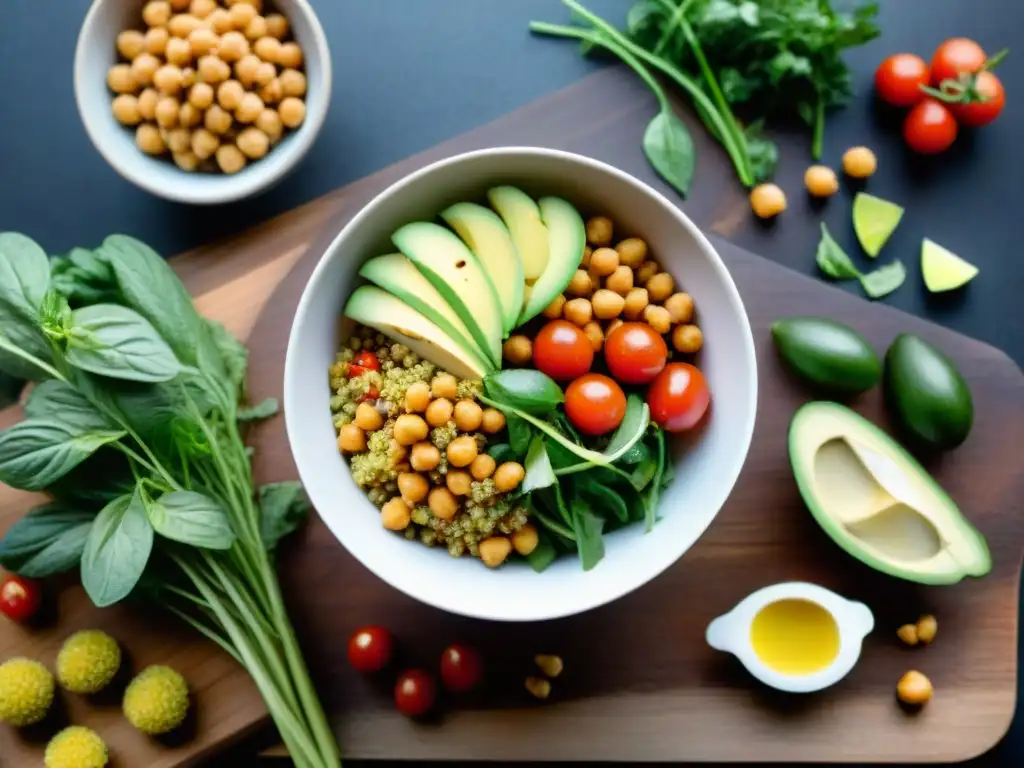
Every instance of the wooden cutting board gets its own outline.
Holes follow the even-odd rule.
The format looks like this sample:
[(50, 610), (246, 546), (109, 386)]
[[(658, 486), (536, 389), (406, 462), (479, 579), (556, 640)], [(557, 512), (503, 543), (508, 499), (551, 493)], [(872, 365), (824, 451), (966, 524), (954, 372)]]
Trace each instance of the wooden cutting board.
[[(282, 551), (282, 580), (312, 671), (346, 758), (465, 760), (780, 761), (959, 761), (991, 748), (1010, 724), (1016, 695), (1017, 596), (1024, 539), (1024, 477), (1018, 471), (1019, 436), (1024, 433), (1024, 375), (1001, 351), (883, 306), (873, 305), (715, 240), (743, 295), (757, 341), (760, 373), (759, 419), (749, 457), (737, 487), (711, 528), (678, 564), (635, 594), (579, 617), (531, 625), (496, 624), (449, 616), (420, 605), (387, 587), (348, 556), (317, 518)], [(778, 315), (824, 313), (854, 325), (882, 350), (899, 331), (915, 331), (945, 349), (968, 375), (977, 407), (975, 428), (966, 444), (927, 466), (989, 539), (996, 565), (988, 578), (951, 587), (926, 588), (885, 578), (849, 558), (820, 531), (800, 502), (784, 453), (787, 420), (808, 395), (781, 370), (766, 329)], [(279, 395), (286, 338), (301, 288), (330, 239), (365, 202), (392, 181), (440, 157), (484, 146), (527, 144), (574, 150), (612, 163), (659, 187), (638, 148), (651, 99), (628, 75), (610, 69), (488, 125), (226, 241), (177, 258), (173, 262), (204, 311), (250, 339), (252, 397)], [(135, 734), (119, 715), (117, 702), (94, 703), (63, 695), (60, 709), (74, 722), (94, 726), (110, 744), (121, 767), (189, 765), (267, 721), (260, 701), (246, 675), (219, 651), (165, 618), (136, 609), (95, 610), (75, 586), (59, 594), (59, 624), (32, 631), (0, 622), (0, 658), (26, 653), (51, 664), (63, 636), (85, 625), (107, 628), (127, 646), (134, 670), (152, 662), (171, 663), (186, 675), (194, 689), (196, 720), (186, 738), (160, 744)], [(856, 670), (840, 685), (816, 696), (787, 697), (756, 686), (730, 657), (710, 651), (702, 641), (705, 624), (759, 586), (787, 579), (812, 580), (872, 605), (879, 623)], [(404, 663), (433, 667), (443, 645), (458, 640), (487, 650), (490, 681), (485, 698), (449, 704), (438, 722), (414, 725), (393, 712), (389, 681), (367, 681), (348, 670), (343, 646), (352, 629), (366, 623), (386, 623), (399, 637)], [(749, 219), (745, 198), (719, 152), (697, 132), (701, 153), (695, 196), (682, 206), (704, 229), (727, 235)], [(296, 477), (281, 417), (262, 426), (255, 437), (260, 482)], [(567, 664), (550, 700), (540, 705), (526, 694), (521, 684), (535, 652), (559, 652)], [(916, 717), (905, 716), (892, 699), (896, 679), (910, 667), (926, 672), (936, 685), (936, 699)], [(0, 727), (0, 766), (38, 763), (43, 733), (21, 734)], [(924, 611), (939, 617), (939, 639), (928, 649), (901, 648), (893, 631)], [(4, 529), (34, 501), (32, 496), (0, 487), (0, 529)], [(854, 402), (855, 408), (884, 425), (877, 391)], [(20, 416), (11, 408), (0, 416), (5, 426)], [(467, 579), (478, 572), (467, 562)]]

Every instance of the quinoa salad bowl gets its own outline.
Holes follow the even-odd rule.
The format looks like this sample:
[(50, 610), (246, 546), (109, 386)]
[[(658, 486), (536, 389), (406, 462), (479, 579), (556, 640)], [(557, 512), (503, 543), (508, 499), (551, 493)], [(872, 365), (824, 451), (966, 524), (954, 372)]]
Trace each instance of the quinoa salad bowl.
[(423, 602), (454, 613), (493, 620), (530, 621), (573, 615), (626, 595), (677, 562), (709, 526), (733, 488), (751, 443), (757, 399), (756, 361), (748, 318), (729, 273), (708, 241), (672, 203), (631, 176), (590, 158), (537, 148), (501, 148), (464, 154), (430, 165), (386, 189), (347, 224), (324, 254), (305, 288), (291, 329), (285, 367), (284, 403), (288, 437), (302, 479), (320, 516), (347, 551), (388, 584)]

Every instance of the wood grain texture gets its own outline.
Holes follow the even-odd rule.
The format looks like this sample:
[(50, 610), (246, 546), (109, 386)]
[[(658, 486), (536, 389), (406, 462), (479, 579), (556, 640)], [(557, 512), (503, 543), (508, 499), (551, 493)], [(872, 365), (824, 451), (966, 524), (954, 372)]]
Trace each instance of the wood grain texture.
[[(735, 492), (710, 529), (680, 563), (637, 593), (580, 617), (532, 625), (500, 625), (449, 616), (421, 606), (390, 589), (353, 560), (317, 519), (282, 550), (282, 580), (301, 640), (346, 757), (407, 759), (606, 760), (954, 761), (980, 753), (994, 744), (1008, 726), (1016, 695), (1017, 596), (1024, 531), (1017, 522), (1024, 502), (1024, 477), (1016, 471), (1020, 437), (1024, 432), (1024, 378), (1010, 360), (992, 348), (882, 306), (872, 307), (861, 301), (717, 241), (745, 300), (757, 340), (761, 381), (759, 419), (750, 456)], [(881, 349), (902, 330), (914, 330), (945, 348), (969, 375), (978, 408), (975, 430), (965, 445), (929, 467), (991, 542), (996, 569), (985, 579), (947, 588), (925, 588), (884, 578), (848, 558), (816, 527), (800, 501), (785, 457), (785, 430), (793, 410), (808, 396), (782, 372), (771, 349), (766, 325), (779, 314), (826, 313), (855, 325)], [(518, 144), (547, 146), (581, 152), (617, 165), (667, 192), (647, 168), (639, 143), (651, 105), (649, 96), (624, 73), (610, 69), (469, 134), (290, 212), (241, 236), (177, 258), (173, 263), (204, 310), (250, 340), (252, 398), (279, 395), (284, 351), (294, 308), (307, 276), (334, 233), (373, 195), (404, 174), (441, 157), (479, 147)], [(51, 665), (63, 636), (83, 626), (107, 628), (126, 645), (136, 672), (149, 662), (171, 663), (187, 676), (196, 694), (195, 738), (172, 746), (145, 740), (123, 722), (116, 702), (98, 705), (65, 695), (61, 707), (74, 721), (99, 729), (124, 767), (190, 765), (267, 720), (261, 703), (245, 674), (215, 648), (161, 616), (126, 607), (97, 612), (72, 586), (59, 594), (59, 625), (30, 631), (0, 622), (0, 658), (26, 653)], [(706, 623), (758, 586), (788, 578), (810, 579), (871, 604), (879, 627), (868, 640), (860, 667), (841, 685), (819, 695), (795, 699), (754, 686), (737, 663), (703, 645)], [(492, 697), (448, 709), (441, 724), (413, 724), (394, 714), (388, 682), (360, 679), (346, 667), (343, 642), (354, 626), (387, 622), (404, 641), (404, 662), (432, 667), (443, 645), (457, 638), (489, 650)], [(746, 202), (720, 151), (695, 132), (702, 145), (694, 196), (681, 207), (704, 229), (727, 235), (744, 214)], [(296, 477), (279, 417), (258, 428), (256, 471), (261, 482)], [(521, 689), (534, 652), (561, 652), (568, 664), (551, 700), (540, 706)], [(934, 679), (937, 697), (917, 718), (906, 717), (892, 700), (895, 680), (913, 665)], [(926, 610), (939, 616), (939, 641), (925, 651), (899, 648), (895, 627)], [(39, 741), (0, 727), (0, 766), (38, 763)], [(0, 529), (5, 529), (34, 501), (32, 496), (0, 487)], [(878, 395), (872, 392), (854, 405), (869, 417), (880, 417)], [(15, 408), (0, 414), (4, 425), (20, 417)]]

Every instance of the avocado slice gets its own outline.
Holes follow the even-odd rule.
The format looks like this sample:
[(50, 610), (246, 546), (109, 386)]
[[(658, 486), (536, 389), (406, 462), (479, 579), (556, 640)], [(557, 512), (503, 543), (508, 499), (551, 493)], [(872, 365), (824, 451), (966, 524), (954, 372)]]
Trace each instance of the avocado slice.
[(433, 322), (400, 299), (376, 286), (364, 285), (354, 290), (344, 308), (344, 314), (353, 320), (373, 328), (407, 346), (415, 353), (459, 378), (468, 379), (480, 379), (497, 368), (480, 355), (447, 334)]
[(360, 270), (359, 275), (392, 294), (429, 319), (448, 335), (479, 356), (486, 356), (486, 352), (480, 349), (466, 325), (431, 283), (422, 275), (408, 258), (401, 254), (390, 254), (369, 259)]
[(523, 304), (524, 271), (521, 259), (508, 230), (502, 221), (492, 210), (474, 203), (458, 203), (441, 212), (440, 217), (452, 227), (479, 259), (493, 286), (501, 303), (504, 337), (514, 328)]
[(520, 189), (510, 186), (499, 186), (488, 191), (489, 202), (503, 220), (508, 229), (522, 261), (525, 279), (528, 284), (532, 284), (543, 274), (549, 259), (548, 235), (537, 203)]
[(916, 460), (883, 431), (853, 411), (837, 403), (816, 400), (801, 407), (794, 416), (789, 431), (789, 454), (798, 487), (812, 515), (833, 540), (850, 554), (880, 572), (914, 582), (933, 585), (953, 584), (968, 576), (980, 577), (988, 573), (993, 565), (985, 538), (963, 515), (952, 500)]
[(520, 324), (541, 313), (558, 295), (564, 291), (581, 262), (586, 242), (585, 222), (575, 207), (563, 199), (555, 197), (540, 198), (539, 206), (548, 233), (549, 251), (549, 260), (544, 272), (532, 287), (519, 320)]
[(416, 267), (437, 290), (461, 319), (478, 345), (496, 365), (500, 365), (502, 357), (501, 346), (503, 335), (503, 324), (500, 304), (496, 291), (478, 259), (454, 233), (436, 223), (414, 222), (399, 228), (392, 236), (393, 243)]

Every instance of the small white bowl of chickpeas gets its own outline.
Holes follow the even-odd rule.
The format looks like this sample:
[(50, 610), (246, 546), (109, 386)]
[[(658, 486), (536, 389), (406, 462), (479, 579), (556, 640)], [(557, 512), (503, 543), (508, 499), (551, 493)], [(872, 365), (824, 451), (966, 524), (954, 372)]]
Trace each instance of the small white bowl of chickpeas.
[(79, 35), (75, 60), (75, 90), (78, 109), (90, 139), (106, 160), (126, 179), (159, 197), (192, 204), (220, 204), (252, 196), (279, 181), (300, 162), (313, 144), (325, 120), (331, 92), (332, 70), (330, 54), (322, 27), (307, 0), (94, 0)]

